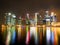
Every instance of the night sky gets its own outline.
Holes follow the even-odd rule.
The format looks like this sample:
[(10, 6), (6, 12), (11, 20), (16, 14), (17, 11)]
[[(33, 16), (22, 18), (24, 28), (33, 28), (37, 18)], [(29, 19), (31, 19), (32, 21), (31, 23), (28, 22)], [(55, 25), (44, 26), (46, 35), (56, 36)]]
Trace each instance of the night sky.
[(27, 14), (25, 13), (30, 13), (31, 14), (36, 12), (40, 12), (41, 10), (45, 10), (54, 11), (57, 15), (57, 20), (60, 21), (59, 17), (60, 19), (59, 15), (60, 17), (60, 1), (58, 0), (0, 0), (0, 22), (2, 23), (4, 19), (5, 18), (3, 18), (5, 14), (3, 13), (10, 12), (16, 14), (16, 16), (21, 16), (19, 15), (23, 16)]

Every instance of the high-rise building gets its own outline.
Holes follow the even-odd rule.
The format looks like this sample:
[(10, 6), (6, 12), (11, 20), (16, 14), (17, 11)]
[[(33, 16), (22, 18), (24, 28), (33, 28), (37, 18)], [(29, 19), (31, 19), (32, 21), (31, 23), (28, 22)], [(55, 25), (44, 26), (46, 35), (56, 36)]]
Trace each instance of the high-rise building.
[[(11, 13), (6, 13), (6, 17), (5, 18), (6, 18), (6, 26), (8, 27), (6, 29), (7, 29), (7, 33), (8, 35), (7, 35), (7, 38), (9, 38), (10, 41), (8, 41), (8, 39), (5, 41), (8, 42), (9, 45), (10, 41), (11, 41), (13, 44), (15, 40), (16, 32), (15, 32), (16, 16), (14, 14), (11, 14)], [(12, 39), (12, 40), (11, 40)]]
[(51, 33), (51, 29), (50, 24), (51, 26), (51, 20), (49, 15), (49, 11), (46, 11), (45, 19), (46, 21), (46, 37), (47, 45), (50, 45), (50, 39)]
[(51, 22), (56, 22), (57, 21), (56, 14), (53, 13), (55, 12), (51, 12)]
[(30, 23), (29, 14), (27, 12), (26, 21), (26, 44), (29, 44), (30, 40), (30, 31), (29, 26), (30, 28)]
[(20, 41), (21, 37), (22, 25), (22, 20), (21, 15), (18, 19), (17, 31), (18, 33), (18, 41)]

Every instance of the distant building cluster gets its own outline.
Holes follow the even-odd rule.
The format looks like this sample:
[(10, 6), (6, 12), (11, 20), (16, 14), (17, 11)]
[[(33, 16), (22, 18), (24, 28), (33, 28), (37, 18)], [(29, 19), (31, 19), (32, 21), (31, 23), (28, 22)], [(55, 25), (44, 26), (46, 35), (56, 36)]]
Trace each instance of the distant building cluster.
[[(16, 15), (11, 13), (6, 13), (5, 18), (5, 24), (9, 24), (7, 25), (12, 24), (12, 25), (17, 24), (23, 24), (21, 25), (26, 24), (33, 24), (31, 23), (36, 24), (46, 24), (46, 21), (55, 22), (57, 21), (56, 16), (57, 15), (53, 12), (52, 11), (50, 15), (49, 12), (50, 11), (46, 11), (43, 19), (43, 16), (42, 18), (43, 14), (42, 16), (38, 13), (35, 13), (34, 17), (32, 18), (31, 19), (29, 13), (26, 14), (26, 17), (24, 14), (25, 18), (20, 17), (22, 16), (16, 17)], [(32, 16), (31, 15), (31, 17), (32, 17)], [(17, 20), (17, 18), (18, 18), (18, 19)], [(24, 22), (24, 20), (25, 20), (25, 21)]]

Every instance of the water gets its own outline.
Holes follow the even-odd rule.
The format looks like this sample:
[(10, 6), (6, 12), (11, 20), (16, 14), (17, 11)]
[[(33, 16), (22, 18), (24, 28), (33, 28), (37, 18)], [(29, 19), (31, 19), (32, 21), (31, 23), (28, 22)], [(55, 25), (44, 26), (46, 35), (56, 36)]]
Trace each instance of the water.
[[(46, 30), (46, 27), (43, 27), (44, 29), (41, 29), (41, 30), (43, 30), (43, 31), (40, 31), (40, 29), (39, 28), (37, 28), (38, 31), (37, 32), (38, 32), (36, 36), (36, 33), (34, 33), (34, 35), (32, 34), (31, 38), (28, 40), (27, 41), (29, 44), (27, 44), (27, 45), (60, 45), (60, 27), (51, 27), (51, 31), (48, 31)], [(17, 31), (13, 31), (13, 35), (11, 36), (12, 39), (11, 39), (12, 41), (10, 42), (11, 43), (11, 42), (14, 43), (14, 45), (26, 45), (26, 37), (29, 37), (29, 35), (28, 34), (30, 33), (26, 33), (26, 28), (24, 27), (25, 29), (23, 29), (21, 30), (21, 40), (20, 41), (17, 40), (18, 39), (18, 37), (16, 37), (18, 34)], [(3, 33), (1, 32), (2, 34), (0, 34), (2, 37), (5, 37), (5, 40), (6, 40), (6, 36), (3, 35)], [(5, 44), (3, 44), (3, 43), (5, 43), (3, 39), (1, 39), (2, 40), (2, 44), (5, 45)], [(31, 30), (32, 31), (31, 33), (33, 33), (34, 31)], [(44, 35), (43, 35), (43, 31), (44, 31)], [(28, 35), (28, 36), (26, 36), (26, 34)], [(41, 26), (40, 28), (42, 28)], [(48, 37), (46, 38), (46, 36)], [(49, 41), (47, 41), (48, 39)], [(37, 42), (36, 44), (35, 42)], [(30, 30), (28, 31), (29, 32)], [(37, 41), (37, 40), (39, 40)], [(40, 43), (40, 42), (42, 42)], [(4, 30), (5, 31), (5, 30)], [(47, 32), (46, 31), (47, 31)], [(9, 36), (10, 37), (10, 36)], [(48, 42), (48, 43), (47, 43)]]

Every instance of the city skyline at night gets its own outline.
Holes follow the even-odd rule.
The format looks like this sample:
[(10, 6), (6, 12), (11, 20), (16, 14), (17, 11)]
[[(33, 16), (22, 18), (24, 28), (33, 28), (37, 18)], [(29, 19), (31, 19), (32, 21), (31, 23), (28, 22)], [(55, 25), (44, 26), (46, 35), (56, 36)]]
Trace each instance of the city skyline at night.
[(0, 0), (0, 42), (1, 40), (0, 44), (5, 45), (60, 45), (60, 0)]
[(23, 18), (25, 14), (26, 16), (26, 13), (30, 13), (30, 15), (34, 15), (35, 12), (41, 12), (39, 13), (46, 11), (44, 10), (48, 10), (56, 13), (57, 17), (57, 21), (59, 22), (60, 21), (59, 17), (60, 13), (59, 14), (60, 10), (60, 4), (59, 6), (60, 2), (59, 0), (4, 0), (6, 1), (2, 0), (0, 2), (0, 16), (1, 14), (0, 19), (1, 21), (0, 22), (4, 22), (1, 20), (4, 20), (3, 15), (4, 17), (5, 13), (9, 12), (13, 13), (17, 16), (23, 15), (22, 16)]

